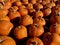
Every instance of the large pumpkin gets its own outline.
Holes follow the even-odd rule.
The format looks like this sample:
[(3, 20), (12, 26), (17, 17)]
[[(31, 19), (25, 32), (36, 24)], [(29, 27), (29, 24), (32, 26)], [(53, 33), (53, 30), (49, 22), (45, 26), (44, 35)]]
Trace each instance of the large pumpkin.
[(6, 36), (1, 36), (0, 34), (0, 45), (16, 45), (16, 43), (13, 38)]
[(11, 31), (13, 27), (13, 24), (11, 22), (4, 20), (0, 20), (0, 35), (9, 35), (9, 34)]
[(28, 39), (27, 43), (25, 44), (28, 45), (44, 45), (41, 39), (35, 37), (33, 38)]

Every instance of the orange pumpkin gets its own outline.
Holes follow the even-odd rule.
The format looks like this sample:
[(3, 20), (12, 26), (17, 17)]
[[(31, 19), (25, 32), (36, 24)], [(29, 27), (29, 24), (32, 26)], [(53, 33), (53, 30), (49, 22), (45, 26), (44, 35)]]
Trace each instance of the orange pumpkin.
[(59, 25), (60, 23), (59, 19), (60, 21), (60, 12), (59, 12), (56, 14), (51, 16), (50, 21), (52, 24), (53, 24), (57, 22)]
[(10, 20), (12, 20), (18, 17), (20, 18), (21, 16), (19, 12), (17, 11), (15, 12), (10, 12), (9, 15)]
[(5, 9), (1, 9), (0, 12), (0, 18), (6, 16), (7, 15), (9, 11)]
[(17, 1), (13, 4), (17, 6), (18, 6), (18, 7), (22, 5), (21, 1)]
[(26, 7), (28, 9), (33, 9), (33, 4), (29, 3), (28, 3)]
[(35, 4), (37, 0), (29, 0), (30, 3)]
[(27, 31), (26, 27), (25, 27), (22, 25), (19, 26), (14, 29), (14, 34), (17, 39), (22, 39), (27, 37)]
[(17, 10), (19, 9), (15, 6), (11, 8), (10, 11), (9, 15), (8, 15), (10, 19), (11, 20), (12, 20), (18, 17), (20, 18), (21, 16), (19, 12)]
[(34, 24), (42, 25), (42, 26), (46, 25), (46, 22), (44, 18), (40, 17), (36, 18), (34, 18), (34, 21), (33, 19)]
[(48, 4), (47, 3), (46, 7), (51, 8), (55, 7), (57, 5), (53, 2), (52, 2)]
[(25, 26), (29, 26), (27, 25), (33, 24), (33, 20), (32, 17), (28, 16), (30, 15), (24, 15), (26, 16), (22, 16), (20, 20), (20, 24), (24, 25)]
[(42, 0), (37, 0), (37, 3), (42, 3)]
[(60, 35), (59, 35), (55, 33), (46, 32), (43, 37), (43, 39), (44, 45), (60, 45)]
[(30, 25), (29, 30), (29, 35), (32, 37), (37, 37), (41, 36), (44, 32), (44, 29), (42, 25), (35, 24), (31, 24), (33, 25)]
[(16, 43), (14, 39), (10, 37), (6, 36), (1, 36), (0, 34), (0, 45), (16, 45)]
[(3, 16), (5, 17), (1, 17), (0, 20), (3, 20), (10, 21), (9, 17), (7, 16)]
[(4, 20), (0, 20), (0, 35), (9, 35), (9, 34), (13, 27), (13, 24), (11, 22)]
[(33, 38), (28, 39), (27, 43), (25, 44), (28, 45), (44, 45), (41, 39), (35, 37)]
[(48, 2), (49, 4), (51, 0), (43, 0), (42, 3), (44, 5), (48, 4)]
[(49, 16), (50, 15), (52, 11), (51, 8), (45, 8), (47, 9), (43, 10), (44, 16)]
[(50, 30), (51, 33), (55, 33), (60, 34), (60, 24), (54, 23), (56, 24), (53, 24), (51, 25), (49, 30)]
[(28, 0), (21, 0), (24, 5), (29, 3)]
[(35, 3), (37, 4), (34, 4), (34, 9), (38, 10), (43, 9), (43, 5), (39, 3)]
[(26, 9), (19, 9), (19, 14), (20, 12), (21, 16), (27, 15), (28, 14), (28, 10)]
[(7, 9), (11, 8), (12, 5), (11, 2), (7, 2), (3, 4), (3, 9)]
[(38, 12), (33, 12), (33, 16), (36, 17), (43, 17), (43, 15), (44, 15), (42, 11), (36, 11)]

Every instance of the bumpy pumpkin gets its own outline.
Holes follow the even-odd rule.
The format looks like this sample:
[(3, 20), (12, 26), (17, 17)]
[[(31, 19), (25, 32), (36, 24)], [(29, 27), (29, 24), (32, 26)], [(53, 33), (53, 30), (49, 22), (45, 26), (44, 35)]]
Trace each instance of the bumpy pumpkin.
[(46, 32), (43, 37), (43, 39), (44, 45), (60, 45), (60, 35), (59, 35), (55, 33)]
[(10, 37), (6, 36), (1, 36), (0, 34), (0, 45), (16, 45), (16, 43), (14, 39)]
[(7, 16), (3, 16), (5, 17), (1, 17), (0, 20), (3, 20), (10, 21), (9, 17)]
[(22, 39), (27, 37), (27, 31), (26, 27), (25, 27), (22, 25), (19, 26), (14, 29), (14, 34), (17, 39)]
[(20, 20), (20, 24), (24, 25), (25, 26), (29, 26), (27, 25), (33, 24), (33, 20), (32, 17), (28, 16), (30, 15), (24, 15), (26, 16), (22, 16)]
[(39, 18), (34, 18), (33, 23), (36, 24), (44, 26), (46, 23), (45, 19), (41, 17), (37, 17)]
[(4, 20), (0, 20), (0, 35), (9, 35), (9, 34), (11, 31), (13, 27), (13, 24), (11, 22)]
[(28, 45), (44, 45), (41, 39), (35, 37), (33, 38), (28, 39), (27, 43), (25, 44)]
[(6, 16), (7, 15), (9, 11), (5, 9), (1, 9), (0, 12), (0, 18)]
[(37, 37), (41, 36), (44, 32), (44, 29), (42, 25), (35, 24), (31, 24), (33, 25), (30, 25), (29, 30), (29, 35), (32, 37)]
[(50, 27), (50, 31), (51, 33), (55, 33), (60, 34), (60, 24), (56, 23), (54, 25), (53, 23)]
[(58, 22), (56, 23), (60, 24), (60, 12), (58, 12), (58, 13), (51, 16), (50, 21), (52, 24)]

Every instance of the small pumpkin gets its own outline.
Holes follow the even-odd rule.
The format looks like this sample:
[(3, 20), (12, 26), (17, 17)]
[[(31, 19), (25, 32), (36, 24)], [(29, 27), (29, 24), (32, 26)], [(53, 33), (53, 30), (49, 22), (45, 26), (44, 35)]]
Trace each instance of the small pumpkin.
[(29, 14), (31, 14), (37, 10), (34, 9), (28, 9)]
[(0, 45), (16, 45), (16, 43), (14, 39), (8, 36), (1, 36), (0, 34)]
[(28, 0), (21, 0), (24, 5), (28, 4), (29, 3)]
[(21, 16), (28, 15), (28, 10), (26, 9), (19, 9), (19, 14), (20, 12)]
[(1, 9), (0, 12), (0, 18), (6, 16), (7, 15), (9, 11), (5, 9)]
[(36, 11), (38, 12), (33, 12), (33, 16), (37, 18), (38, 17), (43, 17), (43, 15), (44, 15), (42, 11)]
[(60, 24), (60, 23), (59, 19), (60, 21), (60, 12), (59, 12), (56, 14), (51, 16), (50, 20), (51, 24), (58, 22), (56, 23)]
[(17, 39), (22, 39), (27, 37), (27, 30), (25, 26), (21, 25), (17, 27), (14, 29), (14, 34)]
[(53, 2), (52, 2), (48, 4), (47, 3), (46, 7), (51, 8), (55, 7), (57, 5)]
[(29, 16), (29, 15), (25, 15), (21, 17), (20, 22), (21, 25), (27, 26), (31, 24), (33, 24), (33, 20), (32, 17)]
[(43, 0), (42, 3), (44, 5), (48, 4), (48, 2), (49, 4), (51, 0)]
[(10, 21), (9, 17), (7, 16), (3, 16), (5, 17), (1, 17), (0, 20), (3, 20)]
[(29, 0), (29, 2), (33, 4), (38, 3), (36, 1), (38, 0)]
[(50, 30), (51, 33), (55, 33), (60, 34), (60, 24), (56, 23), (51, 25), (49, 30)]
[(34, 7), (34, 9), (38, 10), (43, 9), (43, 5), (39, 3), (37, 3), (33, 5)]
[(29, 30), (29, 35), (32, 37), (37, 37), (41, 36), (44, 32), (44, 29), (42, 25), (35, 24), (31, 24), (33, 25), (30, 25)]
[(55, 33), (46, 32), (43, 37), (43, 39), (44, 45), (60, 45), (60, 35), (59, 35)]
[(37, 3), (42, 3), (42, 0), (37, 0)]
[(7, 2), (3, 4), (3, 9), (7, 9), (11, 8), (12, 4), (11, 2)]
[(45, 8), (47, 9), (43, 10), (44, 16), (49, 16), (50, 15), (52, 11), (51, 8)]
[(13, 24), (11, 22), (4, 20), (0, 20), (0, 35), (9, 35), (9, 34), (11, 31), (13, 27)]
[(35, 24), (42, 25), (42, 26), (46, 25), (46, 22), (44, 18), (40, 17), (36, 18), (34, 18), (33, 23)]
[(15, 10), (13, 6), (10, 10), (10, 12), (8, 16), (9, 16), (10, 20), (12, 20), (18, 17), (20, 18), (21, 16), (19, 12), (18, 12), (16, 8)]
[(14, 5), (18, 6), (18, 7), (22, 5), (21, 1), (19, 0), (15, 2), (14, 1)]
[(25, 44), (28, 45), (44, 45), (41, 39), (35, 37), (33, 38), (28, 39), (27, 43)]
[(33, 9), (33, 4), (29, 3), (28, 3), (26, 7), (28, 9)]

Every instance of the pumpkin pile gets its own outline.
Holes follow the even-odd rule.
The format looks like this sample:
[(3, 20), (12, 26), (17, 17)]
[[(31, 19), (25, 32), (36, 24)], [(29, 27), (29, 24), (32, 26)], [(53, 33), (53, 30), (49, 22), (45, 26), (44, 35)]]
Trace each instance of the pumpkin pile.
[(0, 45), (60, 45), (60, 0), (0, 0)]

